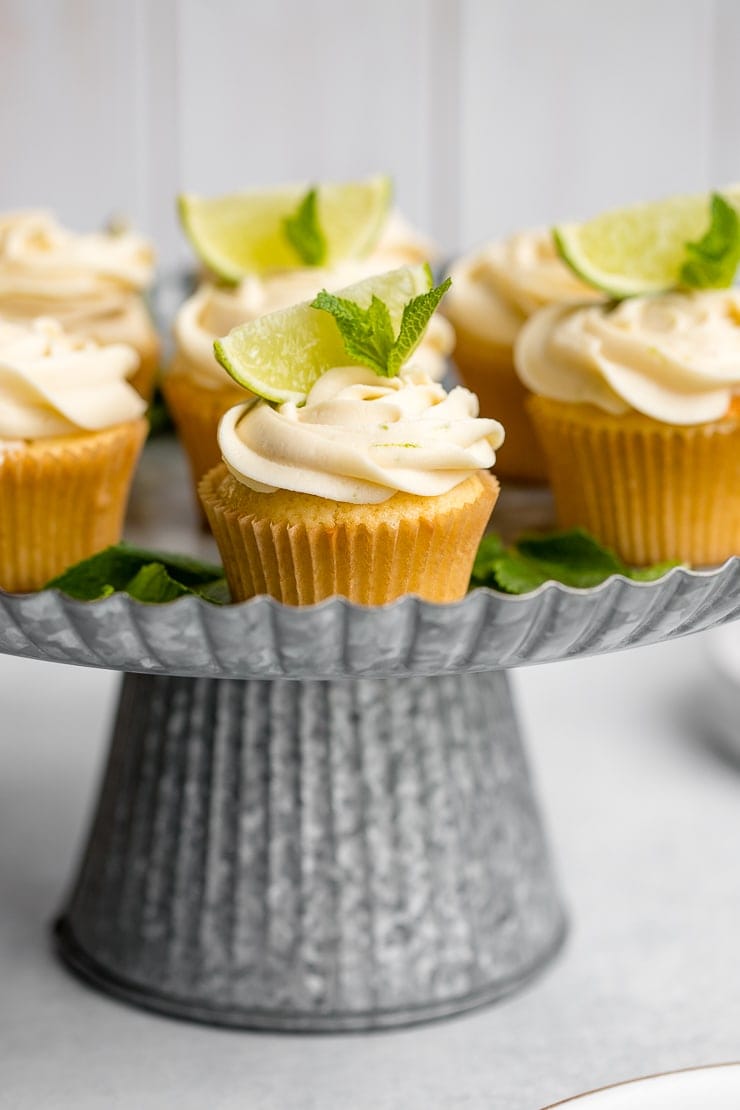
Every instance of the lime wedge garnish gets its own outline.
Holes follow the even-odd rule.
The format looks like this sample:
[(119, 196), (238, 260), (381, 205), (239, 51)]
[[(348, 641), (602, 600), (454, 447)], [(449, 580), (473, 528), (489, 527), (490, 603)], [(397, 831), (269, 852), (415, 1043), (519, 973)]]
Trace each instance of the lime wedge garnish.
[[(225, 337), (216, 341), (214, 347), (217, 359), (239, 385), (270, 401), (302, 403), (312, 386), (325, 371), (334, 367), (361, 364), (348, 354), (333, 316), (305, 302), (258, 318), (235, 328)], [(366, 309), (374, 296), (383, 301), (388, 309), (395, 334), (399, 330), (404, 307), (412, 298), (432, 289), (432, 274), (427, 264), (418, 264), (371, 277), (336, 293)]]
[[(178, 211), (182, 225), (196, 253), (215, 274), (224, 280), (236, 282), (248, 275), (276, 269), (295, 268), (302, 265), (301, 258), (285, 233), (284, 221), (293, 215), (308, 191), (308, 186), (297, 185), (214, 198), (203, 198), (185, 193), (178, 198)], [(364, 256), (374, 247), (388, 213), (392, 192), (391, 180), (384, 176), (377, 176), (364, 181), (340, 184), (322, 184), (317, 189), (317, 214), (326, 245), (326, 264), (330, 265)]]
[[(700, 239), (710, 224), (710, 195), (671, 197), (662, 201), (644, 203), (606, 213), (586, 222), (560, 225), (553, 232), (556, 245), (561, 256), (574, 272), (585, 281), (615, 298), (660, 292), (679, 286), (682, 266), (686, 259), (686, 243)], [(740, 210), (740, 186), (735, 185), (721, 190), (721, 196)]]

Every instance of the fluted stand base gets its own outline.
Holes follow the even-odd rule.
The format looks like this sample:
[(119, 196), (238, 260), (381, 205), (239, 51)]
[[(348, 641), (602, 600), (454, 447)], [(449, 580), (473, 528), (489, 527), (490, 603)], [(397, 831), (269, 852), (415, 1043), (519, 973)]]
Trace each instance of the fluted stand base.
[(309, 682), (228, 680), (126, 675), (103, 790), (79, 877), (56, 932), (60, 954), (75, 970), (110, 993), (180, 1017), (231, 1026), (289, 1030), (352, 1030), (393, 1026), (464, 1011), (513, 990), (549, 959), (562, 941), (564, 922), (514, 717), (506, 674), (501, 672), (430, 678)]

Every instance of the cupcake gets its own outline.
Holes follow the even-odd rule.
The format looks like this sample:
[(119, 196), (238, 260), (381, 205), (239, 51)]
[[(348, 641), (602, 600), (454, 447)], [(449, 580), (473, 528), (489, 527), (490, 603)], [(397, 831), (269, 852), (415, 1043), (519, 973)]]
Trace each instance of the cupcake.
[(527, 406), (544, 451), (561, 527), (584, 526), (631, 565), (673, 560), (702, 565), (720, 563), (740, 549), (740, 291), (721, 290), (638, 297), (613, 305), (551, 306), (536, 313), (519, 333), (515, 353), (517, 369), (524, 386), (534, 394)]
[(498, 484), (488, 470), (503, 439), (503, 429), (495, 420), (479, 418), (477, 398), (461, 386), (448, 393), (423, 370), (412, 365), (388, 379), (363, 366), (332, 368), (316, 381), (302, 408), (289, 401), (275, 408), (259, 398), (231, 408), (223, 417), (218, 434), (223, 462), (205, 476), (198, 489), (222, 558), (234, 601), (266, 593), (288, 604), (311, 604), (338, 593), (358, 603), (380, 605), (409, 592), (434, 602), (454, 601), (465, 595), (475, 554), (498, 494)]
[[(163, 391), (189, 462), (195, 489), (203, 475), (221, 460), (216, 436), (219, 419), (230, 407), (246, 400), (250, 395), (235, 383), (213, 358), (213, 341), (239, 324), (310, 299), (322, 289), (335, 290), (407, 263), (421, 262), (430, 255), (430, 244), (413, 231), (397, 214), (390, 214), (372, 253), (363, 259), (345, 262), (330, 269), (315, 267), (277, 270), (247, 277), (236, 287), (221, 286), (208, 279), (180, 309), (174, 327), (175, 351), (172, 365), (163, 382)], [(443, 378), (454, 344), (454, 332), (448, 321), (435, 315), (416, 354), (416, 360), (434, 380)]]
[(125, 380), (139, 363), (135, 350), (122, 344), (99, 346), (92, 341), (65, 334), (56, 321), (41, 319), (26, 324), (0, 323), (0, 587), (13, 593), (38, 589), (70, 565), (119, 540), (130, 482), (147, 430), (144, 401)]
[(76, 234), (62, 227), (47, 212), (25, 211), (0, 216), (0, 318), (24, 323), (40, 316), (54, 317), (66, 330), (102, 345), (124, 343), (136, 351), (138, 359), (130, 383), (147, 400), (151, 399), (159, 358), (159, 341), (143, 298), (153, 279), (154, 254), (148, 242), (132, 232)]
[(551, 231), (537, 230), (515, 235), (504, 241), (488, 245), (458, 260), (450, 271), (454, 283), (445, 302), (444, 312), (454, 326), (456, 337), (455, 362), (462, 379), (479, 397), (483, 415), (496, 414), (507, 429), (507, 441), (496, 466), (501, 476), (527, 482), (542, 482), (546, 476), (544, 459), (525, 408), (527, 391), (514, 370), (513, 348), (519, 331), (532, 313), (545, 305), (604, 298), (579, 280), (557, 255)]

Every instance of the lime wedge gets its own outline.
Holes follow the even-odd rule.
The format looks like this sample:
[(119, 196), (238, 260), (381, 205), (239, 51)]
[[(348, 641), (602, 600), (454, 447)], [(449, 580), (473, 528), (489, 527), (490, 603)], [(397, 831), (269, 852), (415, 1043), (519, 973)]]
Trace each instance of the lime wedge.
[[(219, 278), (236, 283), (245, 276), (270, 270), (301, 267), (301, 258), (284, 233), (284, 220), (294, 214), (310, 186), (297, 185), (214, 198), (203, 198), (185, 193), (178, 198), (178, 212), (183, 227), (197, 255)], [(387, 215), (392, 195), (392, 183), (386, 176), (377, 176), (360, 182), (320, 185), (317, 190), (317, 214), (327, 248), (326, 264), (330, 266), (343, 260), (359, 258), (368, 253), (376, 243)]]
[[(661, 292), (678, 286), (682, 266), (686, 259), (686, 243), (700, 239), (710, 225), (710, 195), (672, 197), (662, 201), (644, 203), (606, 213), (586, 222), (560, 225), (553, 230), (557, 250), (563, 259), (580, 278), (615, 298)], [(740, 210), (740, 185), (735, 185), (721, 190), (722, 196)]]
[[(237, 383), (253, 393), (270, 401), (302, 403), (312, 386), (325, 371), (334, 367), (361, 364), (348, 354), (333, 316), (305, 302), (258, 318), (235, 328), (225, 337), (216, 341), (214, 347), (217, 359)], [(371, 277), (336, 293), (366, 309), (375, 295), (387, 305), (395, 333), (399, 330), (404, 307), (412, 298), (432, 288), (432, 274), (427, 264), (418, 264)]]

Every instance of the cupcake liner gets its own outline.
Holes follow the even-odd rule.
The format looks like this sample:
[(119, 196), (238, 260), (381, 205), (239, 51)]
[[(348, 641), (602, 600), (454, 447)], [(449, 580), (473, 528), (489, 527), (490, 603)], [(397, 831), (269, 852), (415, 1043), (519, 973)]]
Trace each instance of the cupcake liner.
[(129, 488), (136, 462), (148, 430), (147, 422), (141, 419), (98, 432), (38, 441), (0, 454), (0, 587), (11, 592), (26, 592), (42, 588), (46, 582), (72, 564), (117, 541), (120, 537)]
[(206, 520), (196, 489), (202, 477), (221, 462), (221, 454), (217, 440), (217, 432), (220, 419), (229, 408), (241, 403), (250, 395), (235, 384), (228, 383), (221, 387), (212, 389), (201, 386), (188, 374), (175, 368), (163, 377), (162, 391), (176, 427), (179, 439), (188, 458), (193, 484), (193, 491), (198, 513), (204, 524)]
[(470, 478), (448, 494), (429, 499), (396, 493), (398, 517), (373, 522), (372, 506), (338, 505), (333, 519), (319, 520), (311, 508), (329, 505), (323, 499), (305, 496), (306, 516), (270, 512), (280, 505), (279, 494), (257, 495), (238, 483), (222, 463), (205, 477), (198, 489), (221, 554), (233, 599), (242, 600), (265, 593), (292, 606), (310, 604), (338, 594), (360, 604), (380, 605), (406, 594), (416, 594), (426, 600), (440, 602), (457, 600), (465, 595), (478, 544), (498, 494), (497, 480), (484, 472)]
[(461, 379), (479, 398), (481, 416), (497, 419), (504, 427), (506, 435), (505, 442), (497, 453), (496, 472), (502, 477), (530, 483), (545, 483), (547, 479), (546, 463), (532, 422), (526, 410), (526, 401), (531, 396), (515, 372), (512, 348), (499, 345), (488, 345), (472, 336), (456, 325), (457, 339), (454, 358)]
[(740, 552), (740, 414), (730, 415), (720, 422), (693, 426), (673, 426), (634, 413), (616, 417), (585, 405), (567, 404), (536, 396), (528, 405), (547, 457), (559, 526), (584, 526), (630, 564), (641, 565), (670, 559), (701, 565), (716, 564)]

